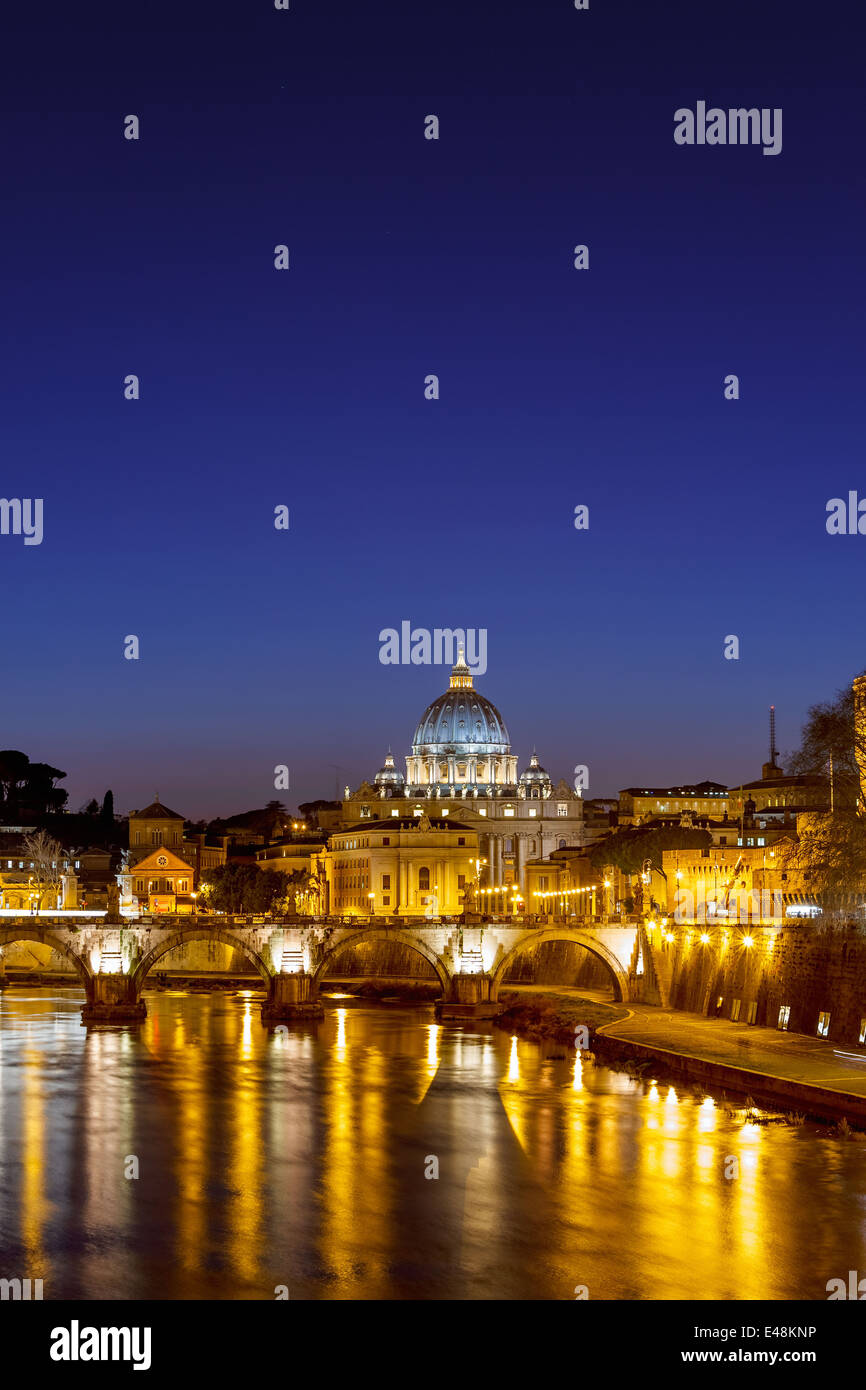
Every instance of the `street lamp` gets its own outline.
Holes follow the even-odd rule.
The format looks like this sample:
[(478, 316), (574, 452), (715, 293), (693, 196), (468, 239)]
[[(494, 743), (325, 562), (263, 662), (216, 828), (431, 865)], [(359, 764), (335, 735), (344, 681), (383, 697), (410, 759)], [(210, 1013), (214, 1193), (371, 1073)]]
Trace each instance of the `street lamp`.
[(369, 903), (370, 911), (370, 915), (373, 916), (375, 915), (374, 907), (375, 897), (375, 891), (371, 891), (367, 894)]

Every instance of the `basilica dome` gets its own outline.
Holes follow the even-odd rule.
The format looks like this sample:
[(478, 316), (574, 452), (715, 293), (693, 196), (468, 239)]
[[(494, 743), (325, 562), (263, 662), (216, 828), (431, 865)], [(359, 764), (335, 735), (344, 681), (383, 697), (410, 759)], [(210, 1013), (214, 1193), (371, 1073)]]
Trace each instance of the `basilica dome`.
[(453, 669), (449, 689), (430, 704), (419, 721), (412, 740), (412, 753), (417, 756), (448, 754), (505, 755), (510, 752), (509, 735), (503, 719), (496, 706), (473, 688), (470, 668), (466, 665), (461, 653)]
[(517, 791), (517, 757), (511, 753), (508, 731), (498, 708), (474, 689), (472, 671), (466, 663), (461, 645), (450, 679), (449, 688), (428, 706), (417, 725), (407, 760), (406, 790), (408, 794), (432, 797), (489, 797), (515, 795)]

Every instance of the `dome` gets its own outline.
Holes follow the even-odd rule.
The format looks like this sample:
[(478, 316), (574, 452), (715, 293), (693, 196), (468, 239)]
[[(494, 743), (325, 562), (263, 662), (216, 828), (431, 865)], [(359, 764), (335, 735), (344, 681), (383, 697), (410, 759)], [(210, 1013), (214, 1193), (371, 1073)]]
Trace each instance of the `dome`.
[(383, 766), (375, 775), (374, 782), (376, 788), (402, 790), (405, 780), (403, 774), (395, 767), (393, 756), (389, 750)]
[(549, 776), (545, 769), (538, 763), (537, 755), (534, 752), (531, 757), (529, 766), (522, 773), (519, 780), (521, 785), (549, 784), (550, 780)]
[(418, 723), (412, 742), (412, 752), (416, 755), (440, 754), (451, 752), (469, 754), (508, 754), (510, 750), (509, 735), (502, 716), (493, 704), (473, 688), (471, 671), (464, 661), (461, 648), (457, 662), (453, 668), (449, 688), (428, 706)]
[(536, 798), (552, 795), (552, 784), (549, 775), (543, 767), (539, 764), (537, 756), (533, 751), (529, 765), (521, 774), (519, 778), (520, 795)]

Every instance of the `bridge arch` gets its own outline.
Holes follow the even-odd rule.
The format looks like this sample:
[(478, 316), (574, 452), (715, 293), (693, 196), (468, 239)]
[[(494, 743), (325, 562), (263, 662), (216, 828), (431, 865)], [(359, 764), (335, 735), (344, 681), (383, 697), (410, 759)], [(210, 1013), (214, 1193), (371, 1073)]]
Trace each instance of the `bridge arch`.
[(313, 975), (313, 989), (318, 992), (319, 985), (328, 967), (341, 952), (363, 942), (376, 940), (401, 945), (421, 955), (434, 970), (442, 987), (444, 996), (449, 997), (451, 978), (445, 964), (435, 951), (421, 939), (409, 933), (378, 928), (364, 929), (347, 929), (346, 934), (329, 944)]
[(71, 963), (79, 976), (89, 999), (92, 989), (93, 973), (84, 957), (76, 953), (72, 946), (48, 929), (42, 928), (9, 927), (0, 929), (0, 946), (29, 940), (51, 947)]
[(585, 932), (567, 928), (551, 928), (529, 932), (509, 950), (496, 965), (492, 973), (492, 979), (498, 991), (507, 970), (517, 957), (524, 952), (549, 942), (563, 940), (582, 947), (601, 960), (607, 967), (613, 979), (614, 999), (618, 1003), (629, 998), (629, 986), (627, 970), (617, 956), (602, 942)]
[(145, 980), (158, 961), (171, 950), (197, 939), (217, 940), (241, 951), (269, 986), (274, 976), (262, 957), (250, 944), (239, 936), (214, 926), (182, 928), (161, 941), (142, 957), (131, 976), (132, 985), (137, 998), (144, 985)]

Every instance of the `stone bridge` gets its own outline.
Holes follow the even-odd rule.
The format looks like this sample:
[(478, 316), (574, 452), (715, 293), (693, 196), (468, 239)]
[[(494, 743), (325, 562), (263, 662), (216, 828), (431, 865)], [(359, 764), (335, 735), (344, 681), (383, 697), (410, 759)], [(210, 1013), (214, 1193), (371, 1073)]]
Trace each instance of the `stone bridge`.
[(338, 925), (314, 919), (241, 925), (223, 917), (208, 920), (192, 917), (161, 918), (155, 923), (64, 918), (42, 915), (0, 919), (0, 945), (23, 940), (38, 941), (62, 953), (78, 973), (87, 998), (81, 1012), (84, 1023), (134, 1021), (147, 1016), (142, 991), (148, 976), (167, 952), (197, 939), (217, 940), (240, 950), (258, 971), (268, 991), (261, 1013), (264, 1021), (323, 1015), (318, 986), (337, 955), (348, 946), (376, 940), (404, 945), (420, 954), (435, 971), (443, 990), (436, 1009), (443, 1018), (495, 1016), (500, 982), (518, 953), (549, 941), (571, 941), (600, 958), (609, 970), (616, 1000), (634, 998), (640, 946), (637, 925), (531, 925), (490, 922), (469, 926), (456, 922), (425, 922), (396, 925)]

